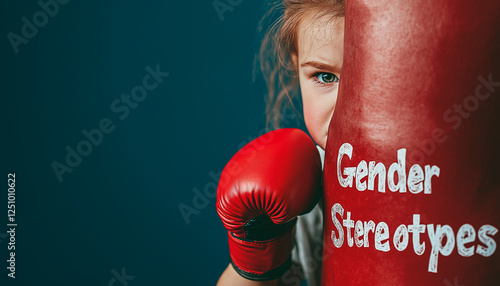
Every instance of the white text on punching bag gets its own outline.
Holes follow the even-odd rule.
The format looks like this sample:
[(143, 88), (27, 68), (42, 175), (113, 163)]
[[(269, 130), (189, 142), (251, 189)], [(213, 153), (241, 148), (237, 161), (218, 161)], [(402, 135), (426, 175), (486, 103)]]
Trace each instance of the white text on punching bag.
[[(352, 145), (348, 143), (344, 143), (339, 149), (337, 161), (337, 174), (340, 185), (345, 188), (353, 186), (354, 179), (356, 187), (358, 191), (374, 190), (375, 179), (378, 175), (378, 191), (385, 194), (386, 178), (387, 176), (387, 184), (390, 191), (404, 193), (407, 191), (407, 186), (409, 192), (415, 194), (421, 193), (428, 194), (432, 194), (432, 184), (431, 180), (433, 176), (439, 177), (440, 172), (440, 168), (437, 166), (424, 165), (424, 170), (420, 165), (415, 164), (411, 167), (407, 177), (406, 170), (406, 149), (402, 148), (397, 151), (397, 162), (391, 164), (387, 172), (384, 164), (371, 161), (367, 164), (365, 160), (360, 161), (357, 167), (344, 167), (341, 173), (342, 160), (345, 154), (350, 160), (352, 157), (353, 149)], [(397, 184), (395, 181), (395, 173), (397, 173)], [(369, 177), (366, 180), (362, 181), (365, 177)]]

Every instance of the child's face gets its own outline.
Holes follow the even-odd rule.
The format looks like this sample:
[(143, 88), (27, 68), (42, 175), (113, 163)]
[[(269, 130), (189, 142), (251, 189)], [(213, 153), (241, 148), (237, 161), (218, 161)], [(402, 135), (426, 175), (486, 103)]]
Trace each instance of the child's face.
[(317, 144), (325, 149), (329, 124), (336, 104), (339, 82), (343, 60), (343, 44), (344, 22), (343, 18), (339, 18), (332, 21), (330, 17), (314, 18), (305, 18), (299, 27), (297, 44), (298, 48), (298, 57), (293, 57), (298, 67), (298, 72), (302, 98), (305, 123), (309, 132)]

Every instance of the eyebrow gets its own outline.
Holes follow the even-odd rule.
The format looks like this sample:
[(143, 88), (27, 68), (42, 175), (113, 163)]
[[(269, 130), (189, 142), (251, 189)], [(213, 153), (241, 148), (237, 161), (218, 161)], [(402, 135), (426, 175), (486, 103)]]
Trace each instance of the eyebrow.
[(334, 66), (319, 62), (315, 61), (310, 61), (300, 64), (301, 67), (310, 66), (318, 69), (334, 71), (337, 70), (339, 70), (339, 67)]

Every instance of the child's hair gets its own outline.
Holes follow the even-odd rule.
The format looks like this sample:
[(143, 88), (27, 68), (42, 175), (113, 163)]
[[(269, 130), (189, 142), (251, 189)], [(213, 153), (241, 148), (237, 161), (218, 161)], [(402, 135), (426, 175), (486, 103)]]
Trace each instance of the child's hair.
[(328, 16), (333, 19), (344, 16), (344, 0), (281, 0), (276, 2), (273, 9), (263, 18), (271, 17), (275, 13), (280, 13), (279, 17), (271, 26), (267, 32), (261, 45), (259, 56), (261, 70), (266, 81), (268, 89), (268, 96), (266, 102), (266, 126), (273, 128), (273, 129), (280, 128), (281, 119), (287, 111), (291, 110), (300, 116), (301, 113), (296, 110), (293, 103), (294, 99), (298, 97), (299, 92), (298, 83), (297, 68), (292, 61), (291, 55), (297, 55), (298, 50), (297, 45), (297, 34), (300, 23), (305, 16), (317, 18)]

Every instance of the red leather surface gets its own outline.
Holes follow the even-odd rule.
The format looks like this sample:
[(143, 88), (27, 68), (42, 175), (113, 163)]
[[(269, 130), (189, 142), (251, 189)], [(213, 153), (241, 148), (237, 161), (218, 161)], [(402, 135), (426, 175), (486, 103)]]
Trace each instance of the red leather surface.
[(282, 234), (273, 240), (258, 242), (242, 240), (228, 233), (228, 241), (231, 259), (232, 261), (237, 267), (246, 272), (256, 274), (263, 274), (268, 271), (275, 269), (285, 263), (289, 258), (294, 242), (294, 227), (290, 227)]
[[(245, 238), (244, 225), (251, 219), (264, 213), (276, 224), (286, 223), (313, 207), (319, 197), (321, 180), (321, 161), (314, 143), (305, 133), (298, 129), (280, 129), (268, 133), (256, 139), (245, 146), (231, 159), (222, 172), (217, 193), (217, 210), (225, 227), (236, 236)], [(290, 255), (292, 236), (291, 231), (286, 239), (280, 239), (281, 244), (273, 242), (247, 243), (230, 237), (230, 249), (233, 262), (240, 268), (249, 272), (264, 272), (280, 266)], [(234, 245), (236, 243), (242, 244), (240, 246)]]
[(336, 109), (331, 122), (326, 150), (324, 181), (325, 187), (325, 215), (323, 285), (500, 285), (500, 251), (496, 248), (500, 242), (500, 150), (500, 100), (500, 1), (439, 1), (355, 0), (346, 1), (344, 63)]

